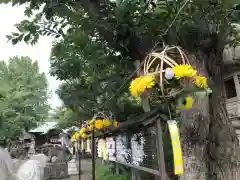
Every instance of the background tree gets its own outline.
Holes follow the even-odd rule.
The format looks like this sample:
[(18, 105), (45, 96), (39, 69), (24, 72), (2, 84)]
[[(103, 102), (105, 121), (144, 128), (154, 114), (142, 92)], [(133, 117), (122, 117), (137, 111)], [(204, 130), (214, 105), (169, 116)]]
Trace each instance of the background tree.
[[(104, 108), (105, 110), (113, 112), (114, 116), (120, 121), (125, 120), (130, 117), (142, 113), (141, 107), (134, 99), (130, 98), (128, 94), (121, 94), (121, 98), (115, 96), (116, 90), (132, 72), (128, 68), (127, 64), (121, 63), (121, 57), (114, 51), (108, 48), (104, 48), (102, 41), (89, 37), (79, 29), (74, 32), (72, 32), (66, 35), (64, 39), (56, 43), (52, 51), (52, 55), (50, 60), (51, 64), (51, 74), (57, 76), (60, 80), (65, 80), (65, 83), (62, 83), (57, 92), (59, 96), (63, 101), (66, 107), (78, 112), (79, 120), (86, 120), (92, 117), (94, 111), (102, 110)], [(105, 102), (111, 97), (112, 97), (111, 101)], [(107, 67), (106, 64), (110, 64)]]
[[(219, 164), (224, 165), (229, 163), (235, 147), (237, 141), (226, 110), (223, 83), (224, 65), (222, 57), (223, 48), (227, 44), (236, 45), (239, 39), (234, 37), (234, 41), (230, 41), (229, 36), (233, 36), (235, 33), (230, 23), (238, 21), (239, 13), (235, 2), (227, 0), (196, 0), (192, 1), (184, 0), (173, 1), (163, 0), (155, 1), (151, 0), (111, 1), (100, 0), (88, 1), (51, 1), (47, 2), (39, 0), (35, 1), (28, 0), (22, 1), (15, 1), (5, 0), (1, 2), (13, 2), (13, 4), (22, 4), (29, 3), (25, 12), (27, 16), (32, 17), (33, 20), (25, 20), (16, 25), (19, 32), (10, 34), (8, 38), (14, 44), (22, 40), (28, 43), (35, 44), (40, 35), (50, 35), (56, 38), (57, 43), (64, 41), (67, 46), (71, 46), (71, 50), (69, 49), (51, 61), (52, 67), (54, 70), (52, 74), (61, 77), (65, 80), (70, 80), (71, 83), (82, 80), (79, 76), (86, 75), (87, 82), (80, 82), (85, 84), (91, 83), (89, 90), (95, 98), (95, 102), (101, 97), (108, 97), (105, 93), (97, 88), (101, 87), (99, 81), (95, 81), (98, 77), (95, 73), (101, 73), (106, 74), (106, 71), (112, 64), (124, 71), (124, 76), (120, 76), (119, 85), (125, 76), (129, 77), (129, 73), (134, 70), (133, 64), (135, 60), (142, 60), (152, 50), (161, 48), (163, 44), (173, 44), (181, 46), (196, 58), (195, 64), (202, 74), (208, 77), (213, 90), (209, 100), (209, 108), (202, 110), (200, 116), (192, 116), (193, 122), (198, 122), (199, 127), (204, 127), (204, 135), (199, 142), (191, 142), (187, 144), (191, 149), (198, 145), (204, 148), (208, 155), (206, 160), (210, 179), (218, 179), (215, 173)], [(90, 50), (81, 47), (82, 43), (88, 41), (93, 42), (98, 42), (98, 47), (94, 52), (96, 52), (95, 58), (88, 57)], [(95, 63), (97, 59), (101, 59), (106, 60), (104, 68), (96, 69)], [(43, 4), (44, 8), (37, 15), (33, 15), (33, 11), (39, 9)], [(87, 62), (88, 67), (95, 67), (87, 73), (84, 65)], [(105, 56), (103, 59), (98, 52), (99, 48)], [(109, 84), (114, 85), (112, 92), (116, 91), (115, 81)], [(111, 100), (117, 103), (117, 99), (123, 98), (118, 96)], [(75, 107), (79, 108), (80, 106), (75, 102)], [(70, 54), (75, 59), (69, 59)], [(190, 155), (185, 148), (186, 155)], [(76, 85), (69, 84), (71, 88)], [(69, 99), (72, 100), (77, 96), (74, 96)], [(73, 77), (77, 74), (77, 80)], [(90, 81), (89, 77), (93, 79), (94, 81)], [(83, 65), (84, 70), (80, 69)], [(108, 108), (115, 107), (110, 105)], [(97, 105), (92, 108), (96, 109)], [(84, 103), (80, 101), (78, 103)]]
[(37, 62), (33, 62), (29, 57), (14, 57), (9, 59), (7, 64), (4, 60), (0, 62), (0, 71), (1, 75), (0, 82), (0, 96), (1, 94), (0, 106), (1, 124), (0, 135), (1, 139), (7, 140), (9, 142), (18, 138), (24, 130), (28, 131), (30, 129), (35, 127), (46, 119), (48, 114), (49, 107), (47, 103), (48, 94), (47, 90), (48, 87), (46, 78), (44, 73), (39, 73), (39, 68)]
[(62, 108), (59, 108), (54, 112), (53, 117), (57, 122), (58, 123), (58, 127), (62, 129), (68, 128), (74, 126), (79, 126), (78, 121), (79, 123), (79, 120), (77, 114), (77, 113), (70, 109), (61, 107)]

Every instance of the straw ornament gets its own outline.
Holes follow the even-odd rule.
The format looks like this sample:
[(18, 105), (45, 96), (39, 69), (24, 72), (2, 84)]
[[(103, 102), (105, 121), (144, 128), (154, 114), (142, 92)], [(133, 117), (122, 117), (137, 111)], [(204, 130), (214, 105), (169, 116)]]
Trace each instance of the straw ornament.
[(185, 94), (185, 98), (194, 91), (201, 91), (209, 93), (210, 89), (208, 88), (207, 79), (204, 77), (199, 75), (197, 71), (192, 66), (189, 61), (188, 57), (180, 47), (176, 46), (165, 46), (162, 51), (155, 51), (149, 54), (145, 59), (143, 65), (143, 75), (137, 78), (131, 82), (130, 89), (132, 96), (136, 97), (140, 96), (144, 93), (148, 92), (148, 96), (150, 92), (154, 95), (153, 91), (150, 90), (156, 88), (161, 93), (157, 95), (161, 98), (160, 99), (166, 101), (170, 99), (174, 98), (180, 94)]

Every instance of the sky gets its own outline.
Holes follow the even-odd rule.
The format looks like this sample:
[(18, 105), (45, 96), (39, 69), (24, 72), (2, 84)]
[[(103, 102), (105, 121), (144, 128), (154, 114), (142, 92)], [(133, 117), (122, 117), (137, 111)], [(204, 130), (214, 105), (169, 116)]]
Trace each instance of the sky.
[(0, 5), (0, 22), (1, 26), (0, 31), (0, 60), (4, 60), (7, 61), (9, 57), (12, 57), (17, 55), (20, 56), (29, 56), (32, 60), (37, 61), (39, 65), (40, 71), (45, 73), (46, 74), (49, 86), (49, 92), (52, 92), (51, 97), (48, 101), (51, 107), (54, 109), (59, 106), (61, 106), (61, 101), (55, 93), (55, 91), (58, 87), (60, 82), (53, 77), (49, 75), (49, 67), (50, 65), (48, 60), (49, 60), (51, 49), (52, 43), (52, 39), (49, 37), (42, 37), (40, 38), (38, 43), (34, 46), (27, 45), (23, 42), (18, 44), (14, 46), (9, 42), (10, 43), (7, 42), (6, 35), (15, 30), (14, 24), (18, 23), (19, 22), (24, 19), (24, 7), (13, 7), (10, 5)]

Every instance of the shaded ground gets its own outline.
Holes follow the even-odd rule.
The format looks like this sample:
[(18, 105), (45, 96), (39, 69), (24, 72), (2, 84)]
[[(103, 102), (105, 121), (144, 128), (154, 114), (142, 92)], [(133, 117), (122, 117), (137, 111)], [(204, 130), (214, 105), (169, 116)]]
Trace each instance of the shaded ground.
[[(81, 178), (81, 180), (91, 180), (91, 176), (87, 175), (82, 175)], [(71, 176), (70, 179), (71, 180), (79, 180), (79, 176), (77, 175), (73, 175), (75, 176)]]
[[(92, 168), (91, 159), (82, 159), (81, 162), (81, 180), (91, 180), (92, 178)], [(79, 176), (78, 175), (75, 175), (71, 176), (70, 180), (79, 180)], [(77, 168), (78, 170), (78, 164), (79, 166), (78, 160), (76, 163)]]
[(13, 159), (14, 167), (15, 165), (15, 170), (17, 170), (20, 166), (22, 164), (26, 161), (22, 160), (16, 159)]
[[(81, 161), (81, 180), (91, 180), (92, 178), (92, 174), (91, 176), (92, 170), (91, 159), (84, 159), (82, 160)], [(16, 168), (17, 166), (16, 170), (24, 161), (16, 159), (13, 160), (14, 162)], [(70, 180), (79, 180), (78, 172), (76, 172), (75, 175), (71, 175), (70, 178)], [(78, 167), (78, 162), (76, 162), (76, 167)]]

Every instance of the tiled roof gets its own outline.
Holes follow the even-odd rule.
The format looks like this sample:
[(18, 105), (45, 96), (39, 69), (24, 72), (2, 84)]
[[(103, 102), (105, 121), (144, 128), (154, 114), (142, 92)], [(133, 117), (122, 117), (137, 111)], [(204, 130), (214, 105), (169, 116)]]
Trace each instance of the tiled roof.
[(50, 130), (56, 128), (57, 122), (45, 122), (45, 123), (38, 127), (29, 131), (31, 133), (37, 132), (40, 133), (44, 133), (44, 134), (48, 132)]

